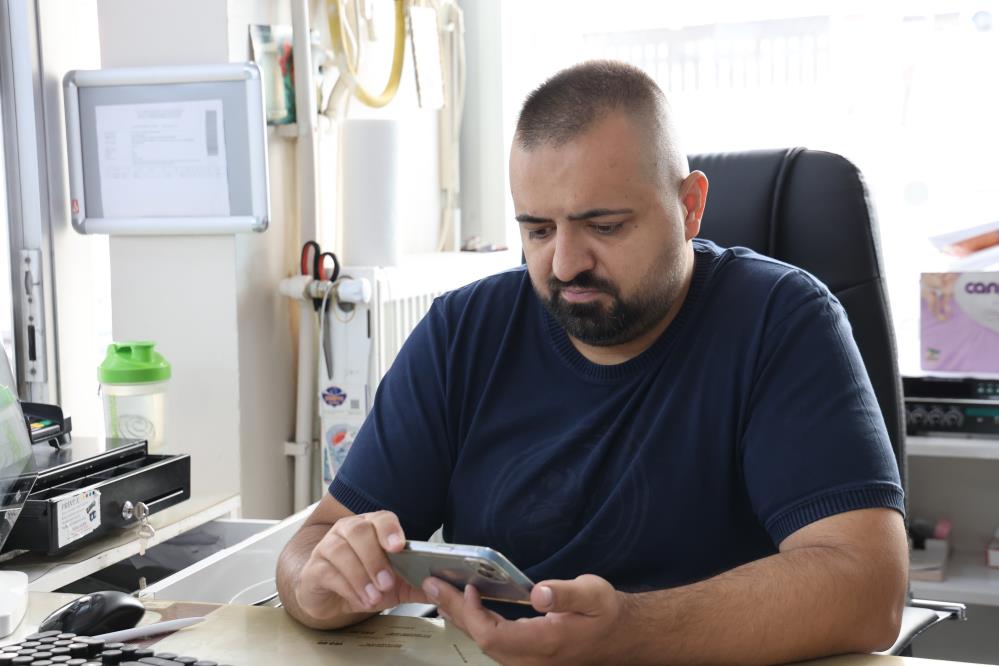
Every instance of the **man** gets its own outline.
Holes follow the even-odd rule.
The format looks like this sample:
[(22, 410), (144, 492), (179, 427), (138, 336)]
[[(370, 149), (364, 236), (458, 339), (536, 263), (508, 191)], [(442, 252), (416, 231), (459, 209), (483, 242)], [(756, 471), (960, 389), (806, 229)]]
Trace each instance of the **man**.
[[(511, 186), (527, 265), (440, 297), (412, 335), (379, 388), (374, 408), (328, 494), (282, 555), (277, 580), (288, 612), (312, 627), (340, 627), (403, 601), (427, 601), (502, 663), (772, 663), (843, 652), (885, 649), (897, 636), (907, 582), (902, 490), (883, 422), (842, 308), (823, 286), (805, 272), (741, 249), (725, 250), (696, 237), (709, 189), (705, 174), (687, 171), (661, 90), (640, 70), (612, 62), (590, 62), (562, 71), (529, 96), (521, 113), (510, 159)], [(531, 596), (535, 617), (517, 620), (510, 604), (484, 608), (475, 589), (458, 590), (433, 577), (414, 590), (393, 573), (384, 553), (401, 550), (404, 539), (425, 539), (442, 523), (447, 541), (495, 547), (537, 582)]]

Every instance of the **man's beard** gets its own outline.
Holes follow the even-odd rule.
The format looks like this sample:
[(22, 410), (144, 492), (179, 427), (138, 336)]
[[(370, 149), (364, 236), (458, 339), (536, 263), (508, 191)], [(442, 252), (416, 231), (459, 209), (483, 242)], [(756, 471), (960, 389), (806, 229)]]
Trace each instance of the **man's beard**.
[[(653, 269), (643, 282), (642, 288), (634, 297), (627, 300), (621, 298), (619, 289), (614, 284), (587, 271), (576, 275), (571, 281), (563, 282), (552, 276), (548, 281), (549, 294), (547, 298), (539, 294), (546, 309), (565, 330), (568, 335), (585, 344), (601, 347), (607, 347), (627, 343), (650, 331), (666, 317), (678, 296), (680, 271), (674, 266), (676, 257), (670, 269), (659, 267)], [(600, 291), (610, 296), (611, 300), (609, 307), (600, 302), (571, 303), (562, 298), (561, 291), (571, 287)]]

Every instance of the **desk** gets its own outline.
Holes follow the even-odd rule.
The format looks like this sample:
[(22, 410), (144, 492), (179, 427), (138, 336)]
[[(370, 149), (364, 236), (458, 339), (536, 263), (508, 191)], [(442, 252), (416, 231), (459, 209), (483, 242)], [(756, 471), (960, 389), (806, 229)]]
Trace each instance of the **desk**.
[[(154, 650), (186, 654), (238, 666), (251, 666), (280, 663), (298, 666), (336, 666), (340, 664), (455, 664), (482, 665), (495, 663), (483, 654), (464, 634), (439, 620), (413, 617), (379, 616), (354, 627), (337, 631), (315, 631), (300, 625), (279, 608), (220, 605), (208, 613), (205, 622), (164, 637), (152, 644)], [(958, 666), (958, 662), (866, 655), (851, 655), (806, 662), (811, 666)], [(56, 608), (73, 599), (76, 595), (32, 592), (30, 597), (28, 613), (25, 620), (15, 633), (0, 643), (14, 642), (35, 631), (39, 621)], [(159, 621), (162, 613), (168, 614), (172, 602), (144, 601), (149, 610), (142, 623)]]
[[(69, 553), (63, 557), (52, 558), (29, 553), (20, 555), (0, 563), (0, 569), (22, 571), (29, 576), (29, 591), (50, 592), (139, 553), (139, 546), (134, 529), (130, 529), (106, 536)], [(172, 538), (212, 520), (225, 516), (235, 516), (240, 510), (240, 495), (213, 494), (194, 497), (166, 509), (151, 516), (150, 521), (156, 530), (156, 536), (147, 542), (147, 548)]]

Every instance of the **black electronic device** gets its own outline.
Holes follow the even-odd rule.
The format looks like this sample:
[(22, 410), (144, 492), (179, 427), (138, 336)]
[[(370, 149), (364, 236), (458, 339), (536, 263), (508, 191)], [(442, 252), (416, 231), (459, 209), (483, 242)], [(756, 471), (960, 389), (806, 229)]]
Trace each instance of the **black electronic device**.
[(911, 435), (922, 434), (953, 434), (999, 436), (999, 379), (925, 376), (921, 377), (903, 377), (903, 390), (905, 401), (907, 433)]
[(60, 448), (69, 444), (71, 440), (72, 418), (64, 415), (60, 406), (41, 403), (26, 402), (22, 401), (21, 406), (33, 445), (45, 441), (55, 448)]
[(59, 449), (38, 446), (33, 447), (36, 478), (4, 547), (9, 550), (21, 549), (51, 555), (85, 544), (111, 531), (137, 527), (138, 523), (135, 507), (143, 501), (150, 515), (190, 498), (190, 456), (186, 454), (168, 455), (149, 454), (146, 442), (141, 440), (100, 440), (78, 437), (71, 446)]
[[(22, 664), (26, 666), (52, 666), (59, 663), (88, 665), (117, 664), (124, 666), (145, 666), (149, 664), (168, 666), (190, 664), (214, 665), (218, 662), (206, 659), (200, 661), (197, 657), (180, 655), (164, 651), (157, 652), (151, 648), (141, 647), (142, 644), (126, 644), (78, 635), (72, 632), (62, 632), (52, 630), (33, 633), (18, 642), (0, 647), (0, 666), (7, 664)], [(61, 660), (60, 656), (68, 657)]]
[(144, 615), (145, 609), (140, 601), (127, 593), (118, 591), (98, 591), (77, 598), (53, 612), (41, 622), (38, 628), (39, 632), (57, 631), (89, 636), (124, 630), (135, 627)]

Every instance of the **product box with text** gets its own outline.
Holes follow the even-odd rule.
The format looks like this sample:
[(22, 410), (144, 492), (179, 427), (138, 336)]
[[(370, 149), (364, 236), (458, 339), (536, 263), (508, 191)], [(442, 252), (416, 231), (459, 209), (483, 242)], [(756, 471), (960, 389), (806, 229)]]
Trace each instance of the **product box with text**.
[(999, 372), (999, 272), (965, 272), (961, 273), (923, 273), (920, 280), (921, 304), (921, 366), (924, 370), (964, 372)]

